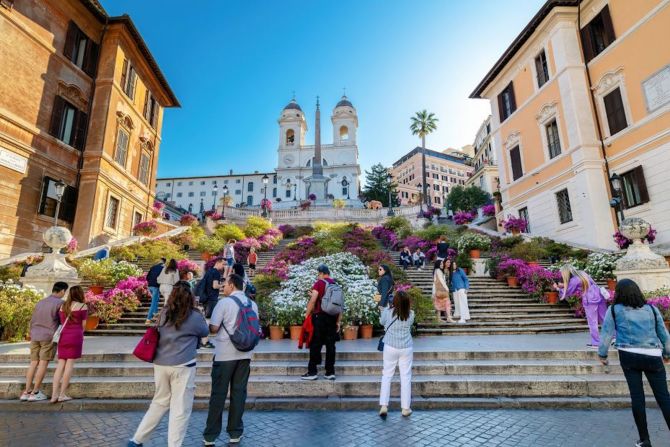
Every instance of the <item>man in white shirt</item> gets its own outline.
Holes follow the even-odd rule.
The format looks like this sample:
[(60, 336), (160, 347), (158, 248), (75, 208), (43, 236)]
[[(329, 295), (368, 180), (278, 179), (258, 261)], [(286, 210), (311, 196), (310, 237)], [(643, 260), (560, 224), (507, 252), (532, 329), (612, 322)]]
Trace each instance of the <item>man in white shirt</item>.
[(243, 292), (244, 284), (243, 278), (235, 274), (231, 274), (223, 285), (224, 298), (219, 300), (215, 307), (210, 320), (210, 332), (216, 335), (214, 339), (215, 353), (211, 374), (212, 384), (206, 427), (203, 434), (205, 446), (213, 446), (222, 430), (222, 416), (228, 391), (230, 388), (230, 403), (228, 415), (227, 431), (230, 437), (230, 444), (239, 443), (243, 433), (243, 416), (247, 393), (247, 386), (250, 370), (250, 361), (254, 351), (244, 352), (238, 351), (230, 340), (228, 333), (234, 333), (239, 310), (239, 306), (230, 296), (238, 298), (242, 304), (247, 305), (251, 303), (253, 309), (258, 315), (258, 308), (255, 302), (251, 301)]

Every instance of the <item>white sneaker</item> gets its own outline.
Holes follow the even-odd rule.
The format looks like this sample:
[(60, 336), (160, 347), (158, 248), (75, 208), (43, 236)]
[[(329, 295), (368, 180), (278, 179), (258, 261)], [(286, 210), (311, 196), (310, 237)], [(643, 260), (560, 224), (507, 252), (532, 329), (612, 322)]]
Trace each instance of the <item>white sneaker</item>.
[(38, 391), (36, 394), (32, 394), (28, 397), (27, 401), (30, 402), (43, 401), (48, 399), (48, 398), (42, 391)]
[(407, 417), (411, 415), (412, 414), (412, 410), (410, 409), (402, 409), (402, 415), (403, 417)]
[(465, 324), (466, 322), (466, 320), (462, 319), (461, 319), (457, 322), (460, 324)]
[(230, 438), (229, 440), (229, 444), (235, 444), (240, 443), (242, 436), (241, 434), (239, 437), (235, 438)]

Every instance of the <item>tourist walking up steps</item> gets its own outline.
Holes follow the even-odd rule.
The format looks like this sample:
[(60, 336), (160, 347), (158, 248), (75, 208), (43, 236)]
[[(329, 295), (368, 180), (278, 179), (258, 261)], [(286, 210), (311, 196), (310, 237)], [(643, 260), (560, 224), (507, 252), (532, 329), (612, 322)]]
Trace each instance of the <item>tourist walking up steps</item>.
[(390, 268), (387, 264), (380, 264), (378, 268), (379, 279), (377, 285), (377, 293), (375, 299), (378, 302), (380, 307), (387, 307), (392, 304), (393, 296), (394, 280)]
[(250, 250), (249, 254), (247, 258), (247, 263), (249, 267), (250, 276), (249, 274), (249, 276), (253, 278), (255, 276), (256, 266), (258, 258), (255, 247), (251, 247)]
[(205, 317), (210, 318), (219, 298), (219, 292), (223, 285), (222, 280), (222, 272), (226, 261), (222, 258), (217, 258), (211, 268), (205, 272), (205, 274), (196, 287), (196, 295), (198, 298), (200, 305), (205, 308)]
[(157, 281), (160, 287), (160, 294), (166, 299), (171, 295), (172, 289), (175, 284), (180, 280), (176, 260), (172, 258), (168, 263), (166, 267), (162, 270), (157, 279)]
[(62, 402), (72, 400), (66, 393), (73, 371), (76, 360), (82, 357), (84, 333), (88, 311), (83, 290), (80, 286), (73, 286), (69, 292), (68, 297), (59, 312), (60, 322), (62, 328), (57, 346), (58, 356), (58, 364), (54, 374), (52, 389), (51, 403)]
[(451, 264), (451, 260), (447, 259), (445, 260), (438, 260), (434, 263), (433, 278), (433, 283), (432, 294), (434, 307), (437, 313), (438, 320), (442, 320), (442, 313), (446, 313), (446, 321), (451, 323), (456, 322), (452, 319), (451, 312), (451, 305), (449, 297), (450, 283), (448, 274)]
[(60, 322), (59, 311), (63, 303), (63, 298), (68, 288), (68, 284), (64, 282), (57, 282), (53, 285), (51, 295), (39, 301), (34, 308), (30, 324), (30, 356), (31, 362), (26, 375), (26, 386), (20, 397), (20, 401), (42, 401), (48, 398), (41, 390), (42, 382), (46, 374), (48, 363), (54, 359), (56, 351), (56, 345), (52, 340)]
[(179, 447), (183, 443), (191, 414), (195, 391), (197, 346), (200, 339), (209, 333), (205, 317), (194, 308), (194, 297), (188, 284), (179, 281), (174, 287), (171, 294), (166, 300), (166, 304), (158, 317), (159, 340), (154, 361), (155, 394), (148, 410), (139, 425), (133, 437), (128, 443), (128, 447), (137, 447), (147, 440), (152, 432), (159, 424), (165, 413), (169, 411), (167, 447)]
[(390, 394), (391, 381), (395, 373), (396, 365), (399, 370), (401, 386), (401, 407), (402, 415), (406, 417), (411, 415), (411, 384), (413, 353), (413, 344), (411, 331), (414, 320), (414, 313), (411, 309), (411, 301), (409, 296), (404, 290), (396, 293), (393, 300), (394, 306), (383, 308), (381, 312), (380, 321), (386, 330), (383, 339), (383, 370), (380, 395), (380, 410), (379, 415), (383, 418), (387, 417)]
[(165, 266), (166, 259), (161, 257), (160, 262), (151, 267), (148, 272), (146, 278), (149, 290), (152, 298), (150, 307), (145, 324), (148, 325), (152, 323), (153, 316), (154, 316), (158, 309), (160, 294), (160, 285), (158, 282), (158, 278)]
[(226, 265), (223, 277), (226, 278), (232, 273), (232, 269), (235, 262), (235, 253), (234, 246), (236, 242), (234, 239), (230, 239), (224, 247), (224, 257), (226, 261)]
[(556, 287), (560, 294), (560, 299), (563, 300), (568, 297), (579, 293), (582, 297), (582, 301), (591, 335), (591, 341), (587, 346), (591, 348), (597, 348), (600, 342), (599, 331), (598, 324), (603, 322), (607, 308), (607, 303), (601, 293), (600, 289), (592, 278), (586, 273), (582, 271), (577, 271), (572, 265), (565, 265), (560, 270), (563, 282)]
[[(664, 364), (670, 364), (670, 336), (664, 324), (662, 316), (656, 308), (646, 303), (645, 299), (637, 284), (629, 279), (622, 279), (616, 286), (614, 304), (608, 308), (603, 325), (598, 354), (603, 365), (608, 365), (608, 350), (612, 339), (616, 336), (615, 345), (618, 351), (620, 363), (629, 388), (633, 415), (640, 439), (635, 445), (639, 447), (652, 447), (647, 425), (642, 373), (645, 374), (668, 427), (670, 430), (670, 401)], [(667, 445), (669, 435), (663, 445)]]
[(452, 272), (451, 275), (451, 289), (453, 293), (454, 307), (455, 307), (454, 318), (459, 317), (458, 323), (465, 324), (470, 318), (470, 314), (467, 299), (467, 292), (469, 288), (469, 280), (463, 269), (457, 266), (456, 262), (452, 260), (451, 267)]
[[(331, 285), (335, 286), (341, 294), (341, 290), (330, 276), (330, 271), (328, 267), (322, 264), (317, 269), (318, 280), (313, 284), (307, 306), (305, 320), (311, 315), (314, 330), (310, 344), (308, 371), (301, 376), (301, 380), (314, 380), (318, 379), (317, 368), (322, 362), (321, 350), (324, 344), (326, 348), (325, 369), (324, 379), (335, 380), (335, 362), (336, 350), (335, 345), (340, 330), (341, 312), (336, 315), (329, 314), (323, 308), (323, 299)], [(336, 289), (332, 288), (328, 293), (334, 293)]]
[[(230, 437), (229, 444), (239, 443), (243, 434), (243, 416), (247, 394), (247, 387), (253, 350), (260, 337), (260, 328), (258, 328), (258, 306), (243, 293), (243, 278), (232, 273), (224, 283), (224, 293), (226, 297), (222, 298), (215, 307), (209, 326), (211, 333), (216, 334), (215, 342), (216, 348), (211, 373), (212, 385), (206, 426), (203, 433), (204, 445), (213, 447), (222, 430), (222, 416), (225, 405), (226, 397), (230, 392), (230, 401), (226, 431)], [(238, 335), (243, 332), (247, 335), (243, 338), (246, 345), (240, 346)], [(254, 319), (256, 324), (246, 324)]]

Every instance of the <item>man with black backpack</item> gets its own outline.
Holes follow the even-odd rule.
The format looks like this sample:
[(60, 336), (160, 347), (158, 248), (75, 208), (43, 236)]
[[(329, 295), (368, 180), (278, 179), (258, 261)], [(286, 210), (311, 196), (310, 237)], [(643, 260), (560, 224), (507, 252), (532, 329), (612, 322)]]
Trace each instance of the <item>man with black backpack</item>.
[(222, 416), (227, 395), (230, 389), (230, 403), (228, 413), (227, 431), (230, 437), (229, 443), (234, 444), (239, 443), (243, 433), (243, 417), (247, 393), (247, 387), (253, 350), (260, 340), (260, 331), (257, 305), (243, 293), (244, 281), (239, 275), (231, 274), (223, 284), (224, 298), (218, 301), (211, 318), (209, 327), (212, 334), (216, 334), (214, 341), (215, 345), (215, 354), (211, 372), (212, 384), (206, 427), (203, 434), (205, 446), (213, 446), (222, 430)]
[(202, 279), (196, 284), (194, 294), (198, 299), (200, 305), (204, 307), (206, 318), (210, 318), (214, 309), (217, 304), (219, 296), (219, 291), (222, 286), (222, 277), (221, 273), (224, 267), (225, 260), (222, 258), (217, 258), (213, 266), (208, 270), (206, 272)]
[(314, 330), (310, 344), (310, 353), (307, 373), (301, 376), (301, 380), (314, 380), (318, 379), (317, 368), (321, 363), (321, 348), (326, 345), (325, 374), (324, 378), (332, 381), (336, 378), (334, 369), (336, 352), (335, 346), (338, 336), (343, 308), (343, 291), (330, 276), (330, 271), (328, 267), (322, 264), (317, 268), (318, 278), (310, 292), (310, 299), (307, 305), (306, 318), (311, 314), (312, 322)]

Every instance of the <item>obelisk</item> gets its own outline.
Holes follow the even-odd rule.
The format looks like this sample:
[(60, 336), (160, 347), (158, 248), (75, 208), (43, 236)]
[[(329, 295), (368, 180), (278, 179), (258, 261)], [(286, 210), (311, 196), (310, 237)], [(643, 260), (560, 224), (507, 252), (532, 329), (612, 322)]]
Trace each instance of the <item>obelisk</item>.
[(326, 205), (327, 193), (327, 183), (329, 179), (323, 175), (321, 142), (320, 119), (320, 108), (319, 99), (317, 96), (315, 124), (315, 149), (314, 156), (312, 160), (312, 176), (305, 180), (308, 185), (308, 195), (311, 196), (312, 194), (316, 197), (315, 204), (318, 205)]

